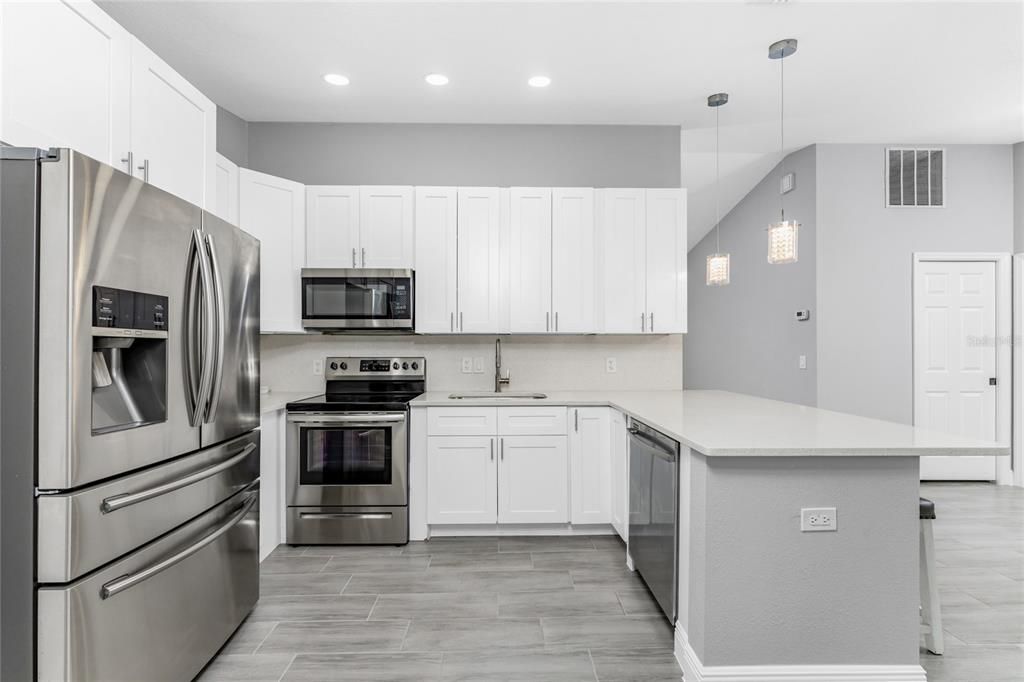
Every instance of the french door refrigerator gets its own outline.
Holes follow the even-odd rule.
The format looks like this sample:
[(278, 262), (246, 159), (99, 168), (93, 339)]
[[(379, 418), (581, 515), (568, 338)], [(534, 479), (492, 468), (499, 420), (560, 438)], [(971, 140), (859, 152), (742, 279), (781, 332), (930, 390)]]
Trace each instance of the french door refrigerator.
[(0, 148), (0, 565), (0, 680), (184, 680), (196, 675), (252, 609), (258, 597), (259, 393), (259, 243), (254, 238), (199, 208), (113, 168), (68, 149)]

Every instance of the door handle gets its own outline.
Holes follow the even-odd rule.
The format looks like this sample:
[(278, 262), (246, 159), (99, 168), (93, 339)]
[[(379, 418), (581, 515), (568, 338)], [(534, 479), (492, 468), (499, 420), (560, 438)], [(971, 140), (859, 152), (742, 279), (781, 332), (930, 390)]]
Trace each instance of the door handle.
[(361, 248), (361, 263), (362, 267), (366, 267), (366, 250), (365, 248)]
[(454, 332), (454, 312), (450, 312), (450, 332)]
[(464, 331), (464, 319), (463, 314), (460, 310), (459, 319), (460, 332)]
[(231, 468), (244, 459), (258, 447), (253, 443), (248, 443), (241, 451), (228, 459), (180, 478), (134, 493), (130, 493), (112, 496), (103, 500), (100, 506), (101, 512), (105, 514), (170, 493), (198, 482)]
[(132, 574), (120, 577), (103, 585), (100, 591), (101, 598), (105, 600), (138, 584), (170, 568), (198, 552), (215, 541), (228, 532), (244, 519), (258, 498), (258, 494), (252, 494), (244, 504), (241, 510), (220, 527), (197, 542), (183, 550)]
[(222, 280), (215, 245), (212, 235), (206, 234), (206, 243), (211, 270), (211, 279), (213, 286), (213, 299), (215, 304), (216, 334), (214, 343), (216, 350), (211, 394), (206, 409), (205, 423), (209, 423), (213, 421), (217, 413), (222, 387), (225, 350), (225, 332), (226, 316)]
[(490, 461), (494, 461), (494, 438), (490, 439)]
[(646, 331), (646, 315), (645, 313), (641, 313), (641, 327), (642, 327), (641, 331), (644, 332)]
[(352, 250), (352, 266), (353, 268), (357, 267), (357, 251), (355, 247), (353, 247)]
[(184, 356), (186, 387), (186, 400), (190, 426), (199, 425), (202, 402), (201, 384), (202, 364), (201, 352), (198, 347), (200, 296), (202, 285), (200, 270), (201, 252), (203, 248), (201, 231), (195, 228), (190, 242), (186, 263), (185, 301), (186, 307), (182, 328), (185, 351)]
[(134, 157), (132, 151), (128, 151), (125, 157), (120, 159), (121, 162), (126, 164), (128, 173), (132, 174), (134, 170)]
[(504, 439), (503, 437), (499, 439), (499, 450), (500, 458), (503, 462), (504, 458)]
[(350, 518), (372, 520), (384, 520), (393, 518), (393, 514), (389, 512), (299, 512), (299, 519), (322, 519), (345, 518)]
[(546, 316), (545, 329), (546, 332), (550, 331), (550, 312), (546, 312)]
[(555, 332), (558, 332), (559, 328), (559, 319), (557, 310), (554, 314), (554, 328)]
[(150, 164), (148, 159), (144, 159), (142, 165), (136, 167), (143, 172), (143, 180), (148, 183), (149, 169)]
[(288, 415), (287, 422), (305, 425), (358, 425), (400, 423), (407, 421), (404, 413), (391, 415), (387, 414), (364, 414), (334, 415), (327, 417), (321, 416), (305, 417), (300, 414)]
[(575, 432), (579, 432), (579, 413), (578, 409), (574, 409), (574, 428)]
[(654, 313), (652, 312), (648, 315), (650, 316), (649, 330), (653, 333), (654, 331)]
[(215, 306), (212, 268), (201, 231), (196, 230), (195, 235), (198, 241), (197, 248), (197, 257), (201, 284), (202, 306), (204, 321), (202, 328), (202, 348), (200, 362), (201, 367), (196, 419), (205, 418), (213, 388), (214, 370), (214, 356), (216, 348), (216, 332), (215, 328), (217, 312)]

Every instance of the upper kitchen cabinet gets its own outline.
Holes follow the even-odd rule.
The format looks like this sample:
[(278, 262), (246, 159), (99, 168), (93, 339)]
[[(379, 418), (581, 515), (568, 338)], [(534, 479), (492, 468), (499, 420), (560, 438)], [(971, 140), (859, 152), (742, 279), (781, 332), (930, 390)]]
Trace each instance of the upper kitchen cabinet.
[(547, 188), (526, 188), (514, 187), (509, 190), (509, 303), (510, 331), (514, 333), (542, 333), (555, 331), (554, 318), (551, 304), (552, 276), (551, 242), (552, 232), (552, 191)]
[(358, 268), (412, 268), (414, 264), (414, 188), (405, 186), (310, 186), (307, 190), (307, 267)]
[(129, 103), (132, 39), (129, 33), (91, 2), (0, 2), (0, 80), (3, 86), (0, 101), (0, 140), (12, 145), (44, 147), (67, 146), (105, 163), (126, 170), (129, 147)]
[(598, 191), (599, 216), (598, 261), (601, 300), (598, 307), (603, 317), (603, 331), (607, 333), (681, 333), (686, 332), (686, 200), (685, 189), (608, 189)]
[[(501, 331), (502, 316), (501, 312), (500, 233), (500, 190), (496, 188), (459, 188), (457, 196), (457, 251), (458, 309), (454, 322), (455, 330), (466, 333), (495, 333)], [(417, 287), (431, 285), (417, 277)]]
[(360, 208), (358, 186), (307, 186), (306, 191), (306, 267), (359, 268), (359, 230)]
[(646, 267), (646, 309), (648, 317), (647, 331), (655, 333), (684, 333), (687, 328), (687, 250), (686, 195), (685, 190), (675, 189), (647, 189), (646, 194), (646, 236), (645, 245)]
[(232, 224), (237, 226), (239, 222), (239, 168), (234, 162), (217, 153), (215, 169), (215, 195), (212, 212)]
[(418, 333), (454, 333), (457, 310), (458, 277), (457, 262), (457, 219), (458, 191), (453, 187), (416, 187), (415, 192), (415, 256), (417, 285), (415, 289), (415, 326)]
[(552, 193), (551, 264), (551, 308), (553, 312), (553, 331), (565, 333), (588, 333), (596, 330), (595, 309), (594, 190), (590, 188), (554, 188)]
[(132, 39), (131, 54), (131, 78), (130, 137), (135, 175), (196, 205), (212, 209), (216, 194), (216, 106), (137, 39)]
[(360, 266), (370, 268), (412, 268), (414, 264), (413, 188), (401, 186), (362, 186), (360, 190)]
[(247, 169), (239, 169), (239, 226), (261, 241), (261, 274), (260, 281), (261, 333), (302, 332), (300, 299), (301, 291), (300, 273), (305, 257), (305, 219), (306, 197), (305, 185)]

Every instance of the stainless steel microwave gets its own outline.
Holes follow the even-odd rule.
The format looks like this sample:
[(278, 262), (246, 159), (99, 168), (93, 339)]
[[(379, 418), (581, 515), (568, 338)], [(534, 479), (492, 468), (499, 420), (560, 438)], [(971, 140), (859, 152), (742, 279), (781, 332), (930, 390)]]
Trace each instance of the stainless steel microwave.
[(412, 332), (414, 328), (414, 273), (412, 269), (338, 269), (304, 268), (301, 272), (301, 301), (302, 323), (305, 329), (319, 331), (391, 331)]

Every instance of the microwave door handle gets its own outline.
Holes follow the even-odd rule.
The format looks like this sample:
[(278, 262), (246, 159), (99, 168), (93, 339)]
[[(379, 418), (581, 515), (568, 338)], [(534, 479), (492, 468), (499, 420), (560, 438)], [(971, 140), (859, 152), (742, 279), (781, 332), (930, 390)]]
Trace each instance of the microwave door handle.
[(213, 286), (213, 298), (215, 305), (214, 313), (216, 318), (215, 356), (211, 394), (206, 410), (205, 422), (209, 423), (213, 421), (216, 415), (221, 394), (223, 377), (225, 350), (225, 328), (226, 318), (223, 289), (223, 283), (215, 246), (212, 235), (207, 234), (206, 243), (211, 271), (211, 279)]
[(199, 304), (198, 291), (200, 285), (198, 268), (199, 250), (201, 246), (201, 234), (197, 228), (193, 233), (189, 246), (186, 262), (184, 323), (182, 327), (184, 352), (183, 356), (186, 384), (186, 402), (190, 425), (194, 427), (199, 424), (200, 399), (197, 375), (200, 371), (200, 361), (197, 346)]

